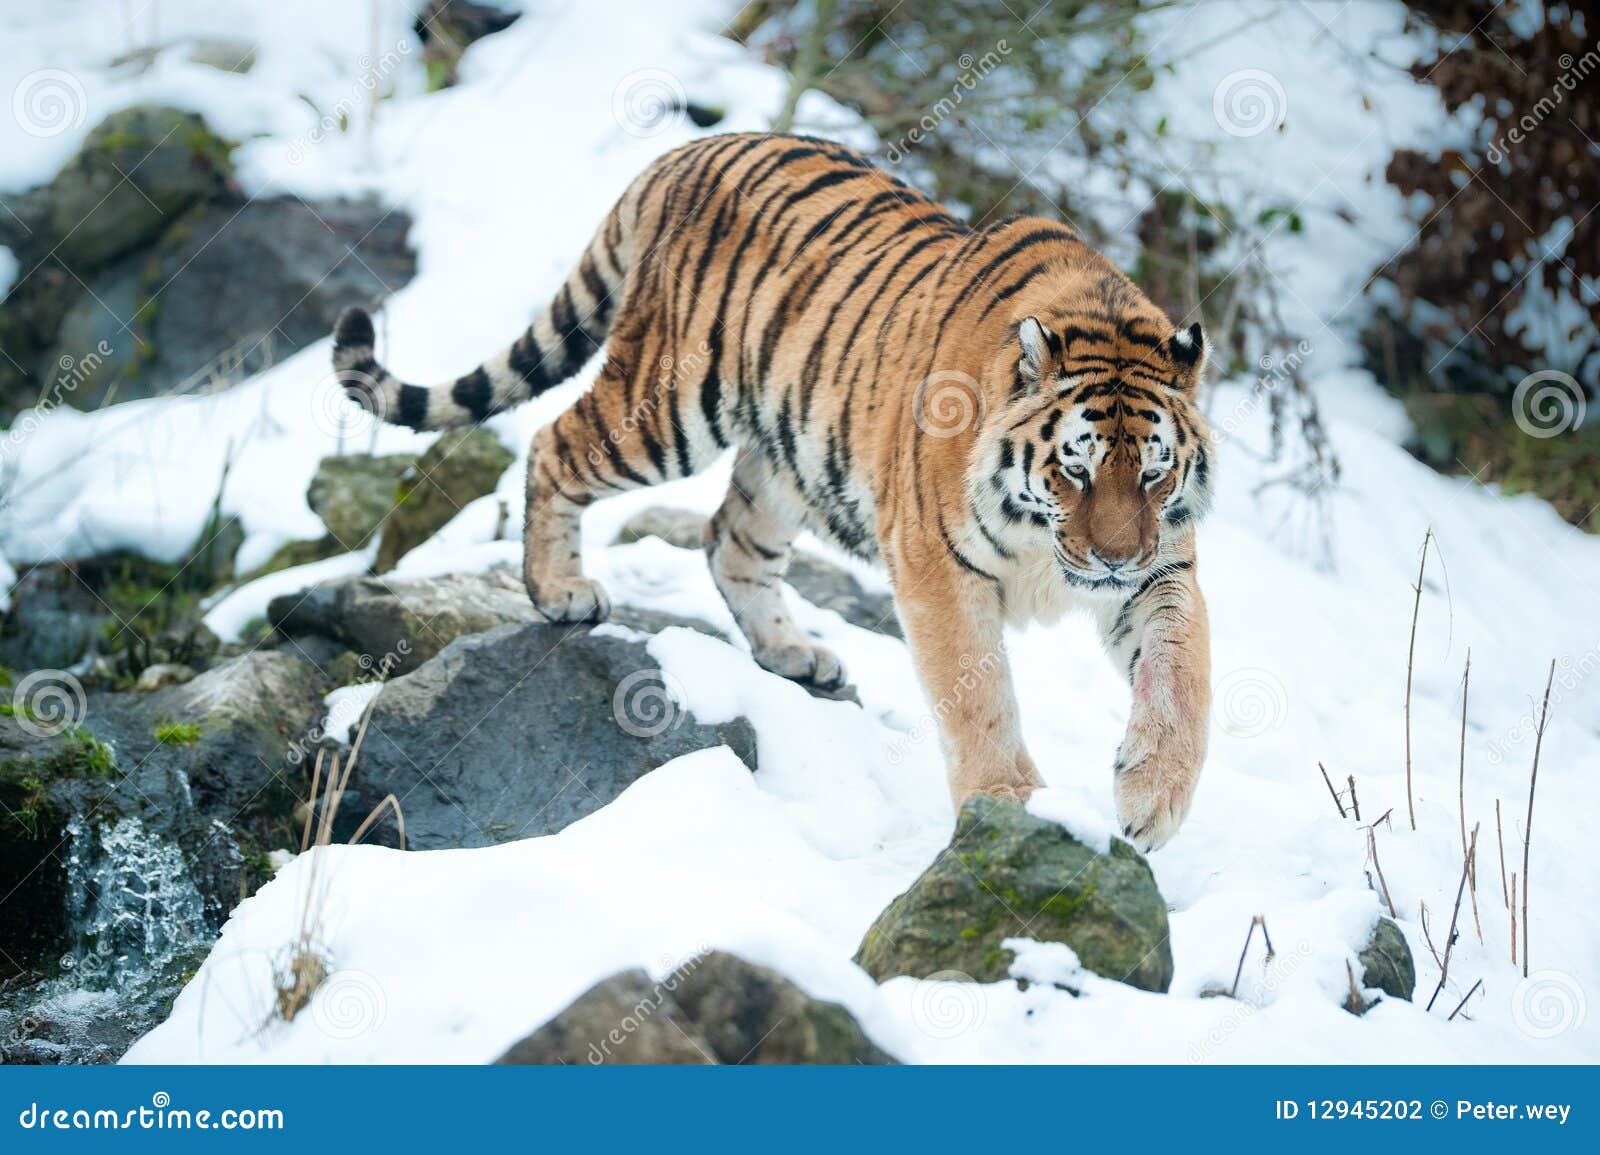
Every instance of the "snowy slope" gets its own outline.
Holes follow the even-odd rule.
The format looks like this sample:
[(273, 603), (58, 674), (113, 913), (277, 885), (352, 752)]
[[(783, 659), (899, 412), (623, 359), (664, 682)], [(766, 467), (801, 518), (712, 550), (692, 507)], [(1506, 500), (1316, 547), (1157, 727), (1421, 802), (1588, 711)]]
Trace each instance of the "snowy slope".
[[(1240, 382), (1218, 389), (1211, 411), (1234, 429), (1221, 450), (1219, 507), (1202, 529), (1201, 581), (1211, 607), (1216, 689), (1210, 762), (1183, 833), (1150, 860), (1172, 911), (1176, 980), (1168, 998), (1092, 981), (1077, 999), (1049, 988), (871, 981), (848, 961), (871, 918), (934, 858), (953, 824), (939, 758), (903, 645), (802, 605), (799, 618), (845, 658), (864, 705), (817, 702), (715, 639), (669, 630), (651, 648), (704, 720), (743, 712), (758, 731), (762, 770), (753, 778), (724, 750), (678, 759), (562, 834), (492, 849), (407, 855), (371, 847), (326, 851), (332, 887), (322, 935), (339, 972), (295, 1024), (269, 1026), (270, 975), (295, 930), (310, 863), (301, 858), (235, 912), (208, 962), (129, 1061), (485, 1061), (611, 970), (640, 964), (659, 974), (705, 947), (730, 948), (852, 1008), (887, 1050), (918, 1061), (1562, 1061), (1600, 1058), (1600, 1027), (1585, 1010), (1600, 973), (1600, 937), (1581, 919), (1596, 876), (1583, 824), (1600, 803), (1600, 638), (1583, 605), (1600, 578), (1600, 543), (1564, 525), (1546, 506), (1431, 473), (1398, 448), (1404, 417), (1349, 359), (1339, 313), (1381, 247), (1405, 239), (1397, 200), (1366, 177), (1403, 135), (1428, 129), (1427, 105), (1388, 75), (1373, 114), (1331, 94), (1357, 86), (1337, 38), (1304, 36), (1291, 52), (1258, 27), (1243, 44), (1196, 54), (1151, 98), (1224, 144), (1239, 139), (1204, 120), (1219, 79), (1239, 69), (1272, 68), (1290, 101), (1285, 132), (1244, 139), (1239, 177), (1312, 194), (1307, 234), (1282, 240), (1289, 284), (1317, 318), (1310, 361), (1346, 480), (1328, 499), (1334, 568), (1280, 526), (1281, 498), (1258, 494), (1265, 418)], [(514, 28), (471, 48), (459, 89), (422, 97), (417, 56), (400, 60), (372, 134), (306, 142), (316, 122), (296, 91), (337, 103), (370, 39), (363, 6), (282, 4), (240, 23), (167, 0), (161, 37), (199, 30), (260, 38), (263, 64), (244, 82), (173, 62), (141, 78), (106, 82), (88, 67), (121, 47), (67, 35), (84, 4), (9, 32), (4, 81), (51, 63), (83, 72), (89, 128), (114, 104), (157, 97), (187, 101), (248, 142), (238, 159), (249, 192), (373, 190), (414, 215), (420, 274), (389, 304), (387, 361), (414, 380), (460, 371), (503, 343), (544, 302), (614, 198), (647, 160), (695, 134), (683, 121), (648, 126), (614, 112), (619, 92), (675, 87), (730, 112), (721, 129), (764, 128), (784, 81), (712, 36), (722, 5), (534, 5)], [(231, 452), (223, 507), (245, 521), (245, 567), (288, 539), (321, 533), (301, 495), (317, 460), (340, 444), (402, 450), (427, 439), (363, 424), (334, 394), (324, 344), (220, 395), (125, 404), (103, 414), (52, 413), (20, 448), (19, 498), (0, 519), (0, 550), (13, 564), (124, 545), (172, 558), (193, 544)], [(1028, 744), (1053, 790), (1039, 805), (1101, 831), (1111, 823), (1110, 763), (1127, 715), (1127, 692), (1081, 621), (1011, 639)], [(1418, 962), (1422, 1004), (1439, 976), (1419, 927), (1422, 902), (1441, 950), (1461, 867), (1456, 775), (1461, 665), (1470, 644), (1474, 662), (1466, 760), (1467, 824), (1483, 822), (1478, 890), (1482, 946), (1466, 911), (1447, 986), (1434, 1010), (1388, 1002), (1360, 1020), (1342, 1012), (1347, 964), (1380, 909), (1365, 877), (1366, 835), (1337, 815), (1315, 766), (1357, 778), (1364, 818), (1396, 812), (1376, 833), (1385, 879)], [(730, 622), (700, 557), (654, 541), (606, 547), (626, 515), (656, 502), (710, 511), (722, 497), (726, 465), (704, 477), (604, 503), (586, 521), (586, 563), (619, 602)], [(1553, 656), (1566, 660), (1544, 746), (1531, 862), (1533, 983), (1513, 971), (1494, 840), (1494, 800), (1503, 800), (1508, 868), (1518, 870), (1532, 742), (1525, 717)], [(493, 542), (493, 498), (477, 502), (400, 566), (411, 574), (479, 567), (518, 555), (513, 542)], [(1406, 823), (1402, 714), (1417, 545), (1430, 524), (1438, 541), (1421, 600), (1412, 721), (1419, 830)], [(74, 147), (70, 134), (6, 139), (1, 182), (25, 186), (50, 172)], [(1231, 979), (1251, 916), (1265, 915), (1279, 953), (1269, 971), (1252, 955), (1236, 1002), (1197, 996)], [(492, 424), (514, 449), (582, 389), (582, 379)], [(1351, 38), (1398, 27), (1396, 5), (1312, 6)], [(237, 629), (263, 592), (247, 589), (213, 624)], [(1260, 5), (1207, 5), (1203, 20), (1231, 27)], [(400, 44), (409, 11), (384, 4), (381, 36)], [(1444, 1018), (1478, 978), (1469, 1020)], [(1359, 228), (1334, 221), (1340, 195), (1361, 214)], [(513, 467), (500, 490), (515, 511), (522, 484)], [(808, 99), (802, 114), (846, 121), (824, 101)]]

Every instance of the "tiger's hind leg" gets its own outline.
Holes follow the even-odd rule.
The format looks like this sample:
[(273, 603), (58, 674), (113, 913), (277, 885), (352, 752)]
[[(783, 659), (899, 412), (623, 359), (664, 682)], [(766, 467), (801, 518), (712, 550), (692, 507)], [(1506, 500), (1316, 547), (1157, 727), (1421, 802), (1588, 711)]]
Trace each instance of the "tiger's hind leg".
[(846, 684), (845, 671), (839, 659), (829, 650), (810, 641), (797, 626), (783, 598), (780, 583), (788, 567), (792, 542), (802, 526), (797, 512), (775, 482), (760, 453), (742, 448), (736, 459), (729, 494), (706, 528), (706, 551), (714, 580), (748, 642), (757, 663), (773, 673), (830, 690)]
[(638, 382), (630, 393), (627, 368), (614, 355), (602, 370), (592, 389), (535, 435), (528, 459), (524, 537), (524, 582), (535, 608), (549, 620), (576, 622), (605, 620), (611, 607), (604, 588), (582, 572), (580, 523), (583, 511), (596, 500), (690, 474), (711, 458), (685, 434), (671, 435), (677, 419), (674, 409), (645, 392), (655, 386)]

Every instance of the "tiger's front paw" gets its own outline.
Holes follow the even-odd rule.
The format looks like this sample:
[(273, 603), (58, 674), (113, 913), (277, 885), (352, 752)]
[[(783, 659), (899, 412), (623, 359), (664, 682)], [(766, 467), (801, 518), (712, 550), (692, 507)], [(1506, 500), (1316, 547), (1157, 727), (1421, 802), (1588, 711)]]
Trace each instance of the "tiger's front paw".
[(793, 680), (808, 683), (822, 690), (838, 689), (846, 684), (846, 673), (841, 661), (832, 651), (824, 647), (811, 645), (777, 645), (753, 649), (753, 656), (758, 664), (768, 671)]
[(1028, 755), (1023, 753), (1010, 761), (998, 761), (958, 766), (952, 774), (950, 782), (953, 804), (958, 811), (968, 798), (980, 795), (1025, 804), (1035, 790), (1044, 784)]
[(610, 602), (605, 590), (598, 582), (580, 575), (557, 582), (548, 579), (537, 584), (528, 581), (528, 590), (535, 607), (541, 615), (553, 622), (603, 622), (610, 614)]
[(1146, 853), (1164, 845), (1177, 833), (1191, 805), (1198, 778), (1198, 766), (1192, 767), (1155, 746), (1146, 753), (1128, 757), (1120, 756), (1114, 769), (1115, 779), (1114, 791), (1118, 820), (1124, 836), (1139, 850)]

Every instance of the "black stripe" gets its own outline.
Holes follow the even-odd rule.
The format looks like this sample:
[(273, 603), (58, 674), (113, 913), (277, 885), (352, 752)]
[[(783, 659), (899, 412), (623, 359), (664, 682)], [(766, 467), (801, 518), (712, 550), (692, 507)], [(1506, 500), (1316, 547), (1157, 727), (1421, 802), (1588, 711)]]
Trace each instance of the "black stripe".
[(512, 370), (528, 385), (532, 396), (538, 396), (556, 383), (544, 367), (544, 356), (532, 326), (512, 346), (509, 360)]
[(472, 416), (473, 420), (481, 422), (491, 413), (492, 387), (488, 376), (484, 369), (480, 367), (469, 374), (458, 379), (452, 387), (452, 398), (456, 404), (467, 410)]
[(426, 425), (429, 407), (429, 388), (411, 384), (401, 384), (399, 398), (400, 406), (399, 423), (414, 429), (421, 429)]

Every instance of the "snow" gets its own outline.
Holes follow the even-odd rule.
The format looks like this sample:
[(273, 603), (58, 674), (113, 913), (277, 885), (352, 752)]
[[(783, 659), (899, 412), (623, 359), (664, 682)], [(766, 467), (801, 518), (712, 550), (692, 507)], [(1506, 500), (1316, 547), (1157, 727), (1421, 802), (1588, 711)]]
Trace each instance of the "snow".
[(202, 621), (224, 642), (239, 641), (249, 623), (265, 619), (271, 599), (284, 594), (292, 594), (316, 584), (367, 572), (376, 554), (376, 545), (330, 558), (280, 570), (249, 582), (229, 592), (208, 609)]
[(323, 734), (348, 747), (352, 741), (354, 731), (367, 707), (380, 695), (384, 682), (377, 680), (337, 688), (326, 695), (324, 701), (327, 716)]
[[(1403, 452), (1404, 414), (1353, 362), (1345, 312), (1365, 273), (1408, 233), (1380, 167), (1394, 145), (1446, 130), (1434, 101), (1393, 70), (1359, 64), (1340, 45), (1377, 40), (1398, 60), (1399, 4), (1301, 6), (1221, 47), (1209, 33), (1254, 19), (1263, 5), (1228, 2), (1154, 26), (1199, 46), (1149, 97), (1193, 138), (1224, 144), (1254, 197), (1305, 202), (1306, 233), (1272, 240), (1296, 321), (1307, 321), (1310, 372), (1345, 475), (1324, 497), (1331, 565), (1302, 509), (1264, 482), (1265, 415), (1243, 381), (1221, 385), (1208, 402), (1215, 422), (1227, 418), (1216, 511), (1202, 527), (1200, 579), (1211, 609), (1215, 695), (1210, 758), (1187, 826), (1150, 863), (1171, 909), (1174, 987), (1163, 997), (1083, 974), (1060, 947), (1019, 945), (1015, 972), (1030, 983), (873, 982), (849, 960), (874, 916), (934, 859), (954, 828), (938, 745), (904, 645), (793, 599), (801, 625), (845, 659), (862, 704), (819, 701), (755, 666), (744, 647), (675, 627), (649, 640), (669, 696), (707, 722), (743, 714), (758, 734), (754, 775), (724, 748), (675, 759), (562, 833), (488, 849), (418, 853), (334, 846), (298, 856), (232, 914), (211, 956), (128, 1062), (479, 1062), (491, 1059), (606, 974), (633, 965), (661, 974), (706, 948), (730, 949), (850, 1008), (877, 1042), (903, 1060), (935, 1062), (1591, 1062), (1600, 1056), (1600, 1021), (1585, 1005), (1600, 976), (1600, 940), (1583, 917), (1596, 881), (1587, 821), (1600, 804), (1600, 644), (1591, 610), (1600, 543), (1566, 526), (1545, 504), (1433, 473)], [(686, 121), (619, 122), (612, 109), (641, 74), (730, 112), (719, 130), (765, 128), (785, 80), (714, 36), (724, 4), (533, 7), (518, 25), (469, 49), (457, 89), (423, 96), (418, 53), (400, 53), (389, 76), (395, 95), (348, 135), (320, 131), (315, 113), (350, 98), (370, 39), (366, 7), (286, 2), (242, 12), (164, 0), (157, 39), (240, 35), (260, 44), (260, 62), (247, 78), (202, 69), (169, 50), (144, 74), (102, 67), (130, 38), (77, 3), (2, 14), (4, 87), (48, 67), (69, 72), (85, 115), (50, 136), (0, 123), (0, 185), (19, 189), (48, 177), (110, 108), (156, 98), (195, 107), (240, 140), (240, 176), (250, 194), (374, 192), (412, 215), (420, 270), (380, 320), (384, 359), (412, 379), (462, 371), (505, 343), (547, 299), (614, 198), (650, 159), (697, 133)], [(302, 497), (317, 460), (341, 449), (418, 452), (429, 438), (365, 423), (337, 396), (323, 342), (224, 392), (40, 414), (26, 439), (6, 451), (8, 503), (0, 514), (0, 553), (16, 565), (125, 547), (170, 560), (191, 550), (217, 498), (248, 534), (240, 564), (324, 531)], [(1049, 783), (1031, 809), (1104, 847), (1114, 826), (1109, 769), (1128, 714), (1127, 690), (1084, 620), (1017, 632), (1008, 640), (1028, 746)], [(710, 513), (727, 485), (726, 461), (702, 477), (604, 502), (585, 517), (585, 564), (618, 602), (732, 627), (700, 554), (651, 540), (608, 546), (623, 519), (653, 503)], [(1384, 903), (1366, 879), (1367, 834), (1334, 810), (1316, 765), (1356, 778), (1364, 823), (1390, 812), (1375, 833), (1385, 882), (1419, 967), (1417, 1004), (1387, 1000), (1360, 1019), (1343, 1011), (1348, 970)], [(491, 494), (401, 560), (399, 577), (520, 564), (521, 470), (514, 466)], [(1532, 979), (1513, 967), (1494, 819), (1501, 802), (1507, 869), (1521, 874), (1532, 722), (1551, 657), (1561, 664), (1542, 752), (1532, 851)], [(306, 1012), (290, 1024), (272, 1021), (273, 976), (293, 938), (317, 858), (329, 891), (316, 932), (335, 971)], [(1476, 920), (1465, 906), (1446, 986), (1431, 1015), (1423, 1009), (1439, 977), (1420, 920), (1442, 950), (1461, 871), (1457, 776), (1461, 670), (1470, 644), (1473, 664), (1465, 775), (1466, 825), (1480, 824)], [(1284, 130), (1234, 137), (1211, 115), (1217, 85), (1232, 73), (1265, 66), (1285, 92)], [(280, 593), (366, 565), (363, 553), (261, 578), (217, 600), (206, 622), (231, 640)], [(1417, 550), (1429, 526), (1435, 539), (1420, 603), (1411, 722), (1417, 829), (1407, 819), (1403, 712)], [(514, 450), (584, 389), (595, 368), (490, 426)], [(1257, 935), (1233, 999), (1226, 999), (1253, 917), (1264, 916), (1277, 951), (1268, 965)], [(378, 45), (402, 44), (414, 4), (385, 4)], [(859, 133), (840, 110), (810, 93), (801, 115)], [(1477, 979), (1484, 987), (1454, 1022), (1445, 1017)], [(331, 694), (347, 712), (369, 688)]]

